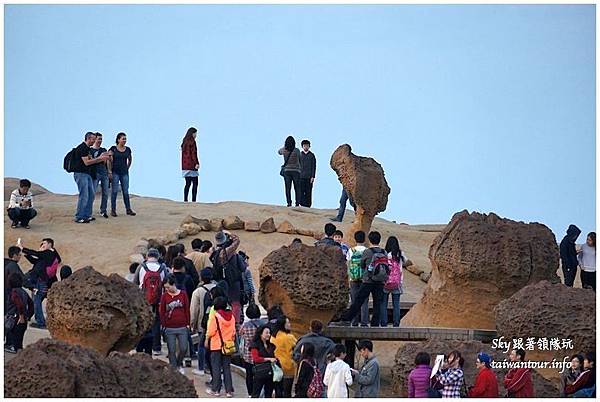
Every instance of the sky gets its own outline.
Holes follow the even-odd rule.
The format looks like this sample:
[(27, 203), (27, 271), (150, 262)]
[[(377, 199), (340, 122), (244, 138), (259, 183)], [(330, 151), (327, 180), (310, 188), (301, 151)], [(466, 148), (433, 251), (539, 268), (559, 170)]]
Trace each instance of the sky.
[(318, 162), (313, 207), (337, 208), (341, 187), (328, 161), (338, 145), (349, 143), (356, 154), (375, 158), (383, 167), (391, 192), (383, 218), (412, 224), (447, 223), (455, 212), (466, 209), (549, 226), (560, 241), (568, 224), (575, 223), (586, 233), (595, 229), (595, 55), (595, 5), (334, 5), (5, 5), (5, 87), (4, 168), (6, 177), (26, 177), (57, 193), (77, 193), (73, 177), (62, 169), (63, 156), (82, 141), (85, 131), (103, 132), (105, 144), (112, 144), (118, 132), (126, 132), (134, 155), (130, 176), (130, 193), (182, 200), (184, 180), (181, 176), (180, 143), (188, 127), (197, 127), (200, 168), (199, 200), (206, 203), (232, 200), (285, 205), (284, 185), (278, 171), (284, 159), (276, 153), (288, 135), (310, 140)]

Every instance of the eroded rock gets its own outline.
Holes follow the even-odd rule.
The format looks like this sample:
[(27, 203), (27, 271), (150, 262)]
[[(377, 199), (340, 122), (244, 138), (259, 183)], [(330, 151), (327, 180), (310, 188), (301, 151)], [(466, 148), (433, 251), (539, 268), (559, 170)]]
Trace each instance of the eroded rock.
[(263, 233), (273, 233), (277, 231), (273, 218), (271, 217), (266, 220), (262, 223), (260, 227), (260, 231)]
[(296, 234), (296, 230), (292, 224), (289, 221), (285, 220), (277, 227), (277, 232), (281, 233), (292, 234)]
[(239, 230), (244, 229), (244, 222), (237, 216), (229, 216), (223, 219), (223, 228), (229, 230)]
[(244, 226), (245, 231), (254, 232), (260, 231), (260, 226), (261, 228), (260, 222), (256, 221), (245, 221)]
[(216, 219), (211, 219), (209, 223), (210, 228), (210, 232), (211, 231), (217, 232), (223, 229), (223, 220), (218, 218), (214, 218)]

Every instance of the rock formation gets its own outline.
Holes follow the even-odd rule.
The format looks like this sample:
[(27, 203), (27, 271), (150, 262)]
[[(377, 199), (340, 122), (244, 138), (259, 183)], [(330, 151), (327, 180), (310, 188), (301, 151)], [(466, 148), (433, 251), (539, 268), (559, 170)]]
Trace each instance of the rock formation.
[(244, 229), (247, 231), (251, 232), (255, 232), (260, 231), (260, 222), (256, 221), (246, 221), (244, 224)]
[(173, 369), (167, 364), (143, 354), (131, 356), (114, 351), (106, 358), (94, 350), (53, 339), (42, 339), (21, 351), (11, 360), (5, 364), (4, 383), (4, 397), (9, 398), (124, 398), (170, 398), (175, 397), (186, 398), (197, 397), (193, 382)]
[(141, 291), (137, 287), (115, 273), (107, 277), (97, 272), (90, 266), (75, 271), (67, 280), (56, 282), (48, 292), (47, 313), (47, 326), (53, 338), (95, 349), (104, 356), (111, 351), (130, 352), (153, 322), (153, 314)]
[(277, 228), (277, 232), (281, 233), (292, 234), (296, 234), (297, 232), (293, 225), (288, 221), (286, 220), (279, 224)]
[(259, 299), (261, 304), (267, 309), (272, 305), (279, 304), (292, 323), (292, 331), (299, 336), (303, 334), (308, 330), (311, 319), (318, 319), (326, 323), (339, 311), (346, 307), (349, 299), (346, 262), (340, 249), (336, 247), (326, 246), (313, 247), (302, 244), (294, 244), (288, 247), (284, 246), (265, 257), (260, 268), (260, 288)]
[[(502, 351), (493, 349), (490, 345), (484, 344), (478, 341), (450, 341), (431, 340), (424, 342), (408, 342), (399, 348), (396, 354), (394, 366), (392, 370), (392, 385), (395, 395), (401, 398), (408, 397), (407, 380), (411, 370), (415, 367), (414, 360), (418, 352), (426, 351), (431, 357), (431, 366), (433, 366), (437, 354), (447, 354), (454, 350), (459, 351), (465, 361), (463, 368), (467, 387), (474, 384), (477, 373), (475, 362), (478, 352), (484, 352), (490, 354), (496, 362), (510, 359)], [(536, 397), (559, 397), (559, 386), (555, 381), (546, 379), (534, 370), (532, 377)], [(498, 381), (500, 397), (506, 394), (502, 381), (508, 369), (495, 369)]]
[(429, 256), (432, 266), (431, 276), (421, 301), (415, 305), (403, 319), (403, 325), (424, 326), (436, 326), (489, 329), (495, 329), (494, 307), (502, 300), (508, 298), (524, 286), (544, 280), (559, 281), (556, 274), (559, 259), (557, 243), (553, 234), (546, 226), (538, 223), (524, 223), (501, 218), (492, 213), (488, 215), (463, 211), (454, 215), (451, 221), (434, 241), (429, 250)]
[(273, 233), (277, 231), (274, 221), (272, 217), (266, 220), (262, 223), (260, 227), (260, 231), (263, 233)]
[(387, 205), (390, 189), (387, 183), (382, 166), (372, 158), (362, 157), (353, 154), (349, 145), (345, 144), (338, 147), (331, 157), (330, 164), (332, 168), (337, 174), (339, 180), (348, 193), (355, 206), (355, 220), (346, 238), (353, 242), (353, 236), (355, 232), (361, 230), (368, 234), (374, 218), (379, 213), (385, 211)]
[(187, 215), (181, 223), (181, 227), (182, 226), (186, 224), (195, 224), (199, 226), (203, 231), (208, 231), (211, 229), (210, 226), (210, 220), (206, 219), (197, 218), (191, 215)]
[(244, 229), (244, 222), (237, 216), (229, 216), (223, 219), (223, 228), (229, 230), (239, 230)]

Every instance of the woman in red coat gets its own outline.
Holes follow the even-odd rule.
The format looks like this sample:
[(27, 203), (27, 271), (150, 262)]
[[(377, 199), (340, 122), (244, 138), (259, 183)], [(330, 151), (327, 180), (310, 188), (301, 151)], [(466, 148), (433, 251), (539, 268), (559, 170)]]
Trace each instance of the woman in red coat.
[(199, 162), (197, 154), (196, 137), (197, 133), (197, 129), (193, 127), (189, 127), (181, 145), (182, 153), (182, 173), (186, 183), (184, 190), (184, 202), (188, 202), (188, 197), (190, 186), (192, 184), (192, 202), (196, 201), (198, 182), (198, 176)]
[(477, 357), (476, 366), (479, 371), (474, 386), (469, 389), (468, 396), (474, 398), (499, 398), (498, 384), (496, 375), (491, 368), (491, 356), (485, 353), (479, 353)]

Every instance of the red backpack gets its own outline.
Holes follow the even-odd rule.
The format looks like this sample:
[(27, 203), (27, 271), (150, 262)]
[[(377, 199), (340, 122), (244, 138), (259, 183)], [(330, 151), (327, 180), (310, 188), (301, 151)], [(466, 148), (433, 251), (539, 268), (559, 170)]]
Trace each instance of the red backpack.
[(144, 278), (142, 283), (142, 287), (146, 299), (150, 305), (155, 305), (159, 304), (162, 292), (162, 286), (161, 273), (163, 272), (163, 268), (162, 264), (157, 271), (153, 271), (149, 270), (146, 264), (142, 264), (142, 268), (144, 269), (145, 273)]
[(48, 278), (50, 279), (56, 277), (56, 275), (59, 265), (59, 261), (56, 257), (51, 265), (46, 267), (46, 273)]
[(313, 368), (313, 376), (307, 390), (307, 398), (321, 398), (323, 391), (323, 383), (321, 377), (321, 373), (317, 365), (314, 366), (304, 359), (304, 363), (308, 364), (309, 366)]
[(402, 281), (402, 263), (390, 257), (390, 272), (387, 280), (384, 286), (385, 290), (393, 291), (399, 289), (400, 285)]

